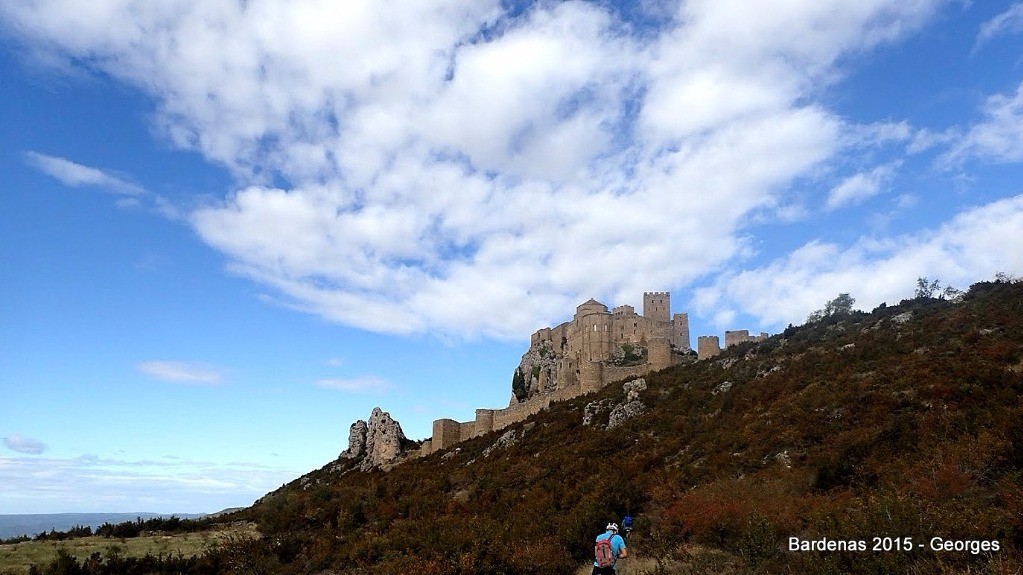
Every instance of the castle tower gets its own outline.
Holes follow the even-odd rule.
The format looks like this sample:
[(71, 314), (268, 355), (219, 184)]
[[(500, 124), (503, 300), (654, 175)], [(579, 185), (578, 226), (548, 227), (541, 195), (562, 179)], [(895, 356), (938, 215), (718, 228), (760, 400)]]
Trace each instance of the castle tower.
[(722, 351), (720, 347), (720, 340), (718, 336), (714, 335), (715, 336), (698, 336), (698, 358), (702, 360), (719, 355)]
[(672, 357), (668, 338), (658, 338), (650, 341), (648, 349), (648, 360), (651, 370), (657, 370), (664, 369), (672, 365)]
[(691, 348), (691, 343), (688, 317), (688, 313), (678, 313), (673, 315), (671, 342), (677, 350), (684, 351), (689, 351)]
[(668, 323), (670, 320), (670, 292), (644, 292), (643, 297), (643, 317), (653, 320)]
[(460, 433), (460, 424), (456, 421), (444, 418), (433, 421), (433, 435), (431, 439), (431, 448), (433, 452), (448, 448), (461, 440)]
[(476, 415), (475, 424), (473, 432), (473, 437), (484, 435), (494, 430), (494, 410), (490, 409), (476, 409)]
[(605, 361), (609, 359), (611, 354), (611, 324), (612, 316), (606, 306), (592, 299), (591, 299), (577, 307), (574, 319), (574, 328), (580, 343), (579, 356), (580, 363), (591, 361)]

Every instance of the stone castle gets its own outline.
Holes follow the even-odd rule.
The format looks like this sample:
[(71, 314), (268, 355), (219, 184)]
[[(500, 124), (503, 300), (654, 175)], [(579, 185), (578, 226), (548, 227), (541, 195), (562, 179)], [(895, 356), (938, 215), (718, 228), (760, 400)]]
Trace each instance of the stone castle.
[[(592, 298), (578, 306), (572, 319), (555, 327), (543, 328), (532, 334), (529, 348), (514, 371), (512, 379), (512, 394), (508, 407), (500, 409), (477, 409), (475, 419), (467, 422), (444, 419), (434, 420), (431, 438), (425, 440), (417, 450), (403, 457), (424, 456), (450, 447), (460, 442), (507, 427), (548, 407), (552, 402), (563, 401), (599, 390), (611, 382), (642, 376), (684, 362), (713, 357), (722, 352), (718, 336), (700, 336), (696, 353), (691, 349), (688, 313), (670, 314), (670, 292), (644, 292), (642, 314), (638, 315), (632, 306), (622, 305), (611, 309)], [(358, 446), (366, 443), (366, 423), (360, 421), (352, 426), (349, 448), (342, 456), (349, 457), (366, 450)], [(725, 347), (765, 339), (768, 335), (751, 336), (747, 330), (725, 332)], [(372, 458), (374, 466), (390, 467), (394, 459), (379, 462)], [(385, 434), (403, 437), (398, 425), (397, 431)]]
[[(637, 314), (633, 306), (621, 305), (610, 310), (606, 305), (591, 299), (578, 306), (572, 319), (555, 327), (543, 328), (532, 334), (529, 349), (523, 356), (512, 377), (512, 395), (508, 407), (501, 409), (477, 409), (475, 420), (466, 422), (444, 419), (433, 421), (433, 437), (425, 441), (420, 451), (422, 456), (447, 448), (459, 442), (507, 427), (544, 409), (553, 402), (562, 401), (599, 390), (609, 383), (648, 374), (682, 362), (708, 358), (722, 353), (717, 336), (699, 337), (696, 358), (691, 348), (688, 313), (670, 314), (670, 292), (644, 292), (642, 315)], [(752, 337), (746, 330), (726, 332), (726, 347), (747, 341), (766, 339), (767, 333)]]

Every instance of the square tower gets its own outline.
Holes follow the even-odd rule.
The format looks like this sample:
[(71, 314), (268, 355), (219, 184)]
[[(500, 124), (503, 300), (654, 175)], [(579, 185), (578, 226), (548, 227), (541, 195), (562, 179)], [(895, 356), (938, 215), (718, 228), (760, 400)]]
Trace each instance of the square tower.
[(643, 317), (653, 320), (668, 323), (670, 320), (670, 292), (644, 292), (643, 297)]
[(688, 316), (688, 313), (677, 313), (673, 315), (672, 326), (672, 338), (671, 342), (677, 350), (690, 351), (691, 345)]

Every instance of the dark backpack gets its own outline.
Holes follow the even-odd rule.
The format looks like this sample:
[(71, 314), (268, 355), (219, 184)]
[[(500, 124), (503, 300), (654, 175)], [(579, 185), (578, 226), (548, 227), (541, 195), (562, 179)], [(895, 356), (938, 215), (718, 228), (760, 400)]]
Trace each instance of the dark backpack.
[(611, 542), (614, 536), (613, 533), (611, 536), (604, 539), (597, 540), (595, 546), (595, 561), (598, 567), (609, 567), (615, 564), (615, 556)]

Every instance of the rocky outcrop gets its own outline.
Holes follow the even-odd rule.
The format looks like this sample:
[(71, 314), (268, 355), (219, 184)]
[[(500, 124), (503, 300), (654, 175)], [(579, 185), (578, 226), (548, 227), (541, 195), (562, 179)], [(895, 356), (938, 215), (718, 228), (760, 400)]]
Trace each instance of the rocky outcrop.
[(342, 458), (356, 459), (365, 456), (366, 448), (368, 425), (364, 420), (358, 420), (350, 426), (348, 448), (341, 455)]
[(389, 413), (383, 411), (378, 407), (373, 409), (368, 422), (359, 420), (350, 426), (349, 447), (341, 454), (342, 458), (361, 460), (359, 464), (359, 470), (366, 471), (377, 468), (387, 468), (398, 462), (405, 453), (406, 448), (411, 442), (405, 436), (399, 423), (392, 418)]
[(510, 430), (497, 439), (498, 440), (492, 445), (484, 449), (483, 454), (482, 452), (483, 457), (487, 457), (493, 452), (498, 449), (501, 449), (509, 447), (513, 445), (517, 442), (517, 435), (515, 430)]
[(557, 387), (559, 365), (563, 355), (554, 351), (553, 346), (550, 341), (543, 341), (540, 345), (530, 348), (522, 357), (513, 376), (513, 392), (511, 403), (519, 403), (539, 394), (554, 391)]
[(623, 384), (623, 389), (626, 394), (626, 402), (618, 405), (610, 412), (607, 429), (612, 429), (621, 425), (627, 420), (642, 414), (646, 410), (646, 406), (639, 400), (639, 392), (646, 390), (647, 386), (644, 378), (640, 378)]
[(610, 399), (591, 402), (584, 407), (583, 425), (589, 426), (595, 424), (597, 415), (610, 407), (611, 411), (606, 429), (613, 429), (621, 425), (628, 420), (645, 412), (647, 407), (639, 400), (639, 393), (647, 389), (647, 384), (643, 377), (624, 383), (625, 400), (616, 404)]
[(729, 381), (723, 381), (714, 388), (711, 392), (712, 395), (717, 395), (729, 392), (731, 389), (733, 384)]
[(587, 404), (584, 408), (584, 413), (582, 423), (585, 426), (589, 426), (595, 423), (595, 419), (598, 414), (606, 410), (611, 403), (611, 401), (607, 399), (599, 401), (593, 401)]

